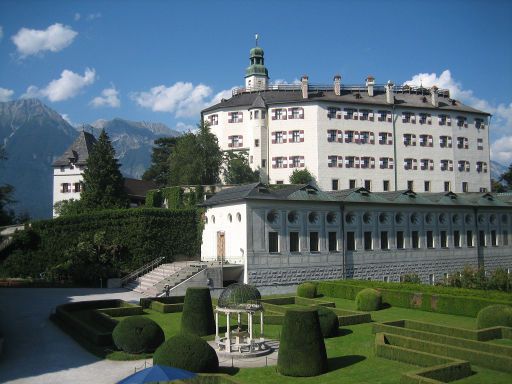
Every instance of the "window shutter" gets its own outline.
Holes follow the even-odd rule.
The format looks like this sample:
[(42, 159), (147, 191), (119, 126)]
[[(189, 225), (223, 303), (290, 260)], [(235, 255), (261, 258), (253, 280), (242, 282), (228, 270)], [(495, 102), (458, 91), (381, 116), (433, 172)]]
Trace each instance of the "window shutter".
[(431, 158), (429, 161), (429, 168), (432, 172), (434, 169), (434, 162)]
[(452, 148), (452, 138), (450, 137), (447, 138), (448, 147), (451, 148)]
[(432, 118), (430, 114), (427, 116), (427, 124), (430, 125), (432, 124)]
[(379, 161), (379, 165), (380, 169), (385, 169), (384, 164), (384, 158), (380, 158)]
[(286, 131), (282, 131), (282, 136), (283, 138), (282, 143), (287, 143), (287, 138)]
[(232, 117), (232, 112), (228, 112), (228, 123), (232, 123), (233, 122)]
[(344, 135), (345, 143), (348, 143), (349, 141), (348, 134), (346, 130)]
[(337, 156), (337, 167), (338, 167), (342, 168), (343, 166), (343, 157), (341, 156)]
[(448, 126), (451, 126), (451, 118), (449, 116), (446, 118), (446, 122)]
[(370, 121), (374, 121), (374, 113), (372, 110), (369, 114), (369, 119)]
[(387, 113), (387, 120), (388, 122), (392, 122), (392, 117), (391, 113)]
[(393, 158), (389, 158), (389, 169), (393, 169), (394, 166), (394, 162)]
[(373, 132), (371, 132), (370, 135), (370, 144), (375, 144), (375, 136)]
[(276, 157), (273, 157), (272, 160), (272, 168), (277, 168), (277, 162)]
[(239, 140), (238, 147), (243, 147), (243, 135), (240, 135), (238, 136)]
[(467, 149), (469, 148), (468, 140), (466, 137), (464, 140), (464, 148)]
[(241, 123), (243, 122), (243, 112), (238, 112), (237, 116), (238, 118), (238, 122)]
[(428, 137), (428, 145), (429, 147), (433, 147), (433, 137), (434, 136), (430, 135)]
[(272, 144), (276, 144), (277, 140), (276, 142), (276, 132), (273, 132), (272, 135)]
[(416, 117), (413, 113), (413, 116), (412, 114), (410, 118), (412, 123), (412, 124), (416, 124)]
[(354, 157), (355, 167), (356, 168), (360, 168), (360, 161), (359, 157)]
[(387, 140), (388, 138), (387, 143), (388, 145), (392, 145), (393, 143), (393, 135), (392, 133), (388, 133), (387, 136)]
[(406, 121), (406, 116), (404, 112), (402, 115), (402, 122), (405, 123)]
[(293, 168), (294, 167), (293, 162), (293, 157), (289, 157), (288, 163), (290, 168)]
[(281, 109), (281, 119), (283, 120), (287, 120), (287, 109), (285, 108), (286, 109)]
[(287, 157), (282, 157), (283, 161), (283, 168), (287, 168)]
[(300, 130), (299, 135), (300, 133), (300, 142), (304, 142), (304, 130)]
[(278, 110), (274, 109), (272, 111), (272, 120), (276, 120), (277, 118), (277, 111)]
[(337, 141), (341, 143), (343, 142), (343, 132), (342, 130), (338, 130), (337, 133)]
[(60, 192), (63, 193), (64, 193), (64, 184), (61, 184), (61, 188)]
[(413, 159), (413, 170), (417, 170), (417, 159)]
[(304, 156), (300, 156), (300, 167), (304, 167), (305, 165), (305, 160)]
[(304, 110), (301, 106), (301, 108), (299, 108), (299, 119), (304, 119)]
[(358, 131), (354, 131), (354, 135), (355, 143), (360, 143), (360, 138), (359, 133)]
[(233, 143), (232, 139), (233, 141), (233, 136), (228, 136), (228, 146), (229, 148), (233, 147)]
[[(288, 139), (290, 143), (293, 142), (293, 131), (288, 131)], [(285, 133), (286, 135), (286, 132)]]
[(375, 167), (375, 159), (376, 158), (372, 157), (370, 159), (370, 166), (373, 170)]
[(359, 112), (356, 110), (354, 110), (353, 113), (353, 118), (354, 120), (358, 120), (359, 118)]
[(289, 108), (286, 110), (285, 108), (284, 112), (285, 110), (285, 114), (287, 112), (288, 119), (293, 119), (293, 108)]
[(453, 161), (451, 160), (449, 160), (449, 170), (452, 171), (453, 171)]

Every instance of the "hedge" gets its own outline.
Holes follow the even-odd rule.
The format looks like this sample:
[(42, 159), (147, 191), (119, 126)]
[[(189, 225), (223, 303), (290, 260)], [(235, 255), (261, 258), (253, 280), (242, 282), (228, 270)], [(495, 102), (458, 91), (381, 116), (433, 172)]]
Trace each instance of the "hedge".
[(380, 292), (372, 288), (365, 288), (359, 292), (356, 296), (356, 308), (361, 311), (374, 311), (379, 310), (382, 306), (382, 297)]
[(212, 334), (215, 332), (215, 323), (210, 292), (209, 288), (205, 287), (188, 287), (186, 292), (181, 320), (181, 331), (199, 336), (204, 336)]
[(128, 353), (135, 354), (150, 353), (155, 351), (165, 340), (165, 336), (161, 327), (154, 321), (148, 318), (141, 316), (132, 316), (124, 319), (117, 324), (112, 333), (113, 340), (116, 346), (121, 350)]
[[(411, 286), (428, 289), (433, 287), (418, 285), (404, 284), (404, 288), (400, 289), (392, 289), (378, 288), (382, 296), (382, 302), (394, 306), (457, 315), (475, 317), (481, 309), (489, 305), (496, 304), (507, 304), (507, 302), (501, 302), (495, 301), (485, 298), (471, 297), (466, 295), (458, 296), (418, 291), (412, 291), (406, 290)], [(354, 284), (355, 280), (350, 280), (346, 281), (323, 281), (317, 282), (317, 292), (326, 296), (342, 298), (354, 300), (358, 292), (366, 288), (365, 284), (376, 286), (375, 282), (369, 281), (365, 281)], [(452, 288), (453, 292), (457, 292), (455, 288)]]
[(173, 304), (166, 304), (159, 301), (152, 301), (150, 305), (150, 309), (163, 313), (171, 313), (182, 312), (183, 310), (184, 305), (183, 303)]
[(507, 305), (491, 305), (480, 310), (477, 316), (477, 328), (481, 329), (486, 328), (498, 326), (512, 327), (512, 307)]
[(201, 225), (199, 212), (195, 209), (171, 210), (142, 208), (137, 209), (107, 210), (72, 216), (33, 222), (32, 227), (41, 240), (37, 249), (30, 252), (14, 252), (3, 262), (4, 274), (19, 274), (20, 270), (15, 268), (17, 264), (23, 264), (23, 271), (26, 276), (38, 277), (39, 273), (66, 262), (66, 251), (85, 238), (92, 239), (95, 233), (105, 231), (105, 241), (109, 244), (121, 245), (125, 251), (119, 262), (120, 274), (125, 273), (135, 269), (161, 256), (166, 257), (171, 262), (173, 255), (181, 255), (192, 257), (199, 254), (201, 240), (200, 231)]
[(140, 306), (145, 309), (150, 308), (150, 306), (153, 301), (157, 301), (164, 304), (180, 304), (184, 303), (184, 300), (185, 296), (164, 296), (162, 297), (144, 297), (140, 298), (139, 303)]
[(325, 338), (336, 336), (339, 326), (339, 322), (338, 317), (331, 309), (322, 306), (318, 306), (317, 309), (322, 336)]
[(320, 327), (318, 313), (315, 308), (310, 308), (305, 310), (290, 310), (286, 312), (284, 319), (280, 341), (277, 367), (278, 372), (286, 376), (292, 376), (307, 377), (319, 375), (327, 371), (327, 356), (324, 342)]
[(308, 298), (313, 299), (316, 297), (316, 284), (309, 282), (304, 282), (297, 287), (297, 296), (300, 297)]

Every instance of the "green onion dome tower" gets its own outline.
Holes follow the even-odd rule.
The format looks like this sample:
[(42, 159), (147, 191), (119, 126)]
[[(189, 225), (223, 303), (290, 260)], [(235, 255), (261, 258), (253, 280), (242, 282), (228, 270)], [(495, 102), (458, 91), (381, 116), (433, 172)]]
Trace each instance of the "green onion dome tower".
[(268, 75), (268, 71), (264, 64), (264, 52), (262, 48), (258, 46), (258, 41), (259, 37), (256, 34), (256, 46), (250, 50), (250, 66), (246, 68), (245, 81), (245, 86), (248, 91), (252, 91), (265, 90), (268, 85), (269, 76)]

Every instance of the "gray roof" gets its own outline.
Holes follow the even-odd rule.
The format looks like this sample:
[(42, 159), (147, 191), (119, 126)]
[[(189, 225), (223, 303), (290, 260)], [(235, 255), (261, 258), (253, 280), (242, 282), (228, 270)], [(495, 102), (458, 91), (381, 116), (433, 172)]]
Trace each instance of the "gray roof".
[(64, 153), (63, 155), (62, 155), (53, 162), (54, 167), (66, 166), (72, 163), (78, 165), (86, 165), (87, 160), (92, 149), (96, 141), (95, 137), (91, 134), (83, 131), (81, 131), (78, 137)]
[(350, 204), (373, 204), (443, 206), (467, 206), (506, 207), (511, 207), (512, 203), (509, 199), (502, 199), (498, 196), (490, 193), (461, 193), (457, 194), (452, 192), (432, 193), (416, 193), (410, 190), (406, 190), (390, 192), (371, 192), (364, 188), (358, 188), (336, 191), (324, 192), (311, 185), (289, 185), (269, 186), (259, 183), (251, 183), (222, 190), (201, 204), (203, 206), (210, 206), (219, 205), (246, 200), (302, 201)]
[(256, 98), (254, 100), (251, 106), (251, 110), (253, 108), (264, 108), (266, 109), (267, 107), (264, 100), (260, 94), (258, 94)]
[[(353, 104), (359, 107), (375, 107), (385, 109), (391, 108), (391, 105), (386, 103), (386, 96), (385, 92), (376, 90), (373, 97), (369, 96), (367, 92), (342, 89), (341, 93), (338, 97), (332, 90), (321, 90), (309, 91), (308, 99), (303, 99), (301, 90), (298, 88), (290, 90), (263, 90), (251, 92), (245, 92), (239, 93), (212, 106), (203, 110), (202, 113), (206, 113), (223, 109), (229, 109), (243, 107), (250, 108), (260, 97), (265, 105), (272, 106), (278, 106), (279, 104), (306, 103), (316, 103), (321, 102), (334, 103)], [(425, 95), (414, 93), (394, 93), (394, 102), (395, 106), (406, 108), (420, 108), (429, 110), (463, 112), (490, 115), (487, 113), (468, 106), (454, 100), (452, 105), (452, 99), (439, 95), (437, 108), (432, 105), (430, 101), (430, 95)]]

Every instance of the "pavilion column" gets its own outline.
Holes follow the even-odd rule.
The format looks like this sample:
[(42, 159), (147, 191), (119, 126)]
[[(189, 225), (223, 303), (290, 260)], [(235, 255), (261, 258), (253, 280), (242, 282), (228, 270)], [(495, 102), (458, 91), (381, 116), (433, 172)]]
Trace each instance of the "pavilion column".
[(238, 327), (242, 326), (241, 325), (241, 314), (239, 311), (237, 314)]
[(231, 349), (230, 330), (230, 314), (228, 311), (227, 316), (227, 322), (226, 341), (226, 349), (228, 353), (231, 353)]
[(263, 339), (264, 335), (264, 316), (262, 310), (260, 313), (260, 338)]
[(249, 323), (249, 327), (250, 341), (252, 341), (253, 337), (253, 317), (251, 312), (248, 313)]
[(219, 338), (219, 314), (217, 310), (215, 313), (216, 332), (216, 340), (220, 339)]

